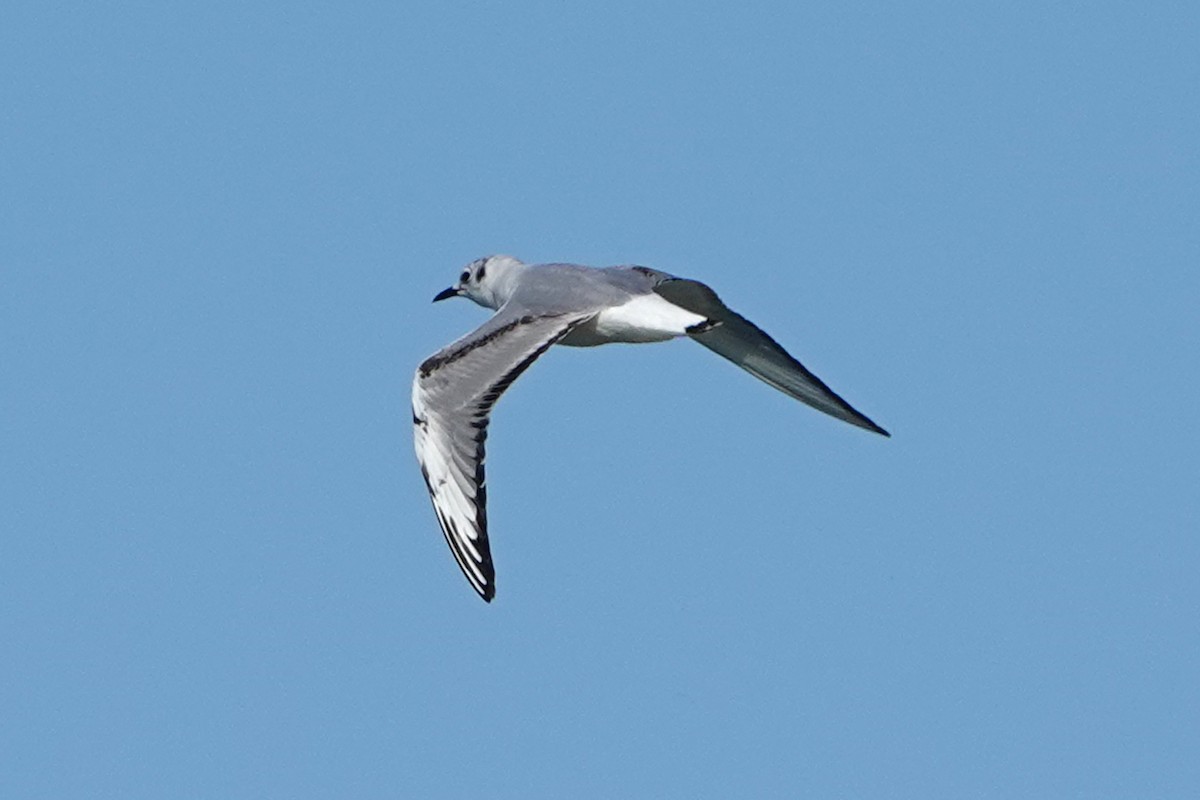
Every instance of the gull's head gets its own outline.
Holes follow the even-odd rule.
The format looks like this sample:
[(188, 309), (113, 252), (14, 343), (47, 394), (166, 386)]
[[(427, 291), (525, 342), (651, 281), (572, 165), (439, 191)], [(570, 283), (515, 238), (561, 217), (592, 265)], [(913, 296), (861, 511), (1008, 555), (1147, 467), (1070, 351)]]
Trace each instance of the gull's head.
[(504, 255), (493, 255), (478, 259), (465, 266), (462, 270), (457, 284), (444, 290), (434, 297), (434, 302), (458, 296), (466, 297), (487, 308), (497, 309), (509, 299), (515, 287), (516, 276), (526, 265), (513, 257)]

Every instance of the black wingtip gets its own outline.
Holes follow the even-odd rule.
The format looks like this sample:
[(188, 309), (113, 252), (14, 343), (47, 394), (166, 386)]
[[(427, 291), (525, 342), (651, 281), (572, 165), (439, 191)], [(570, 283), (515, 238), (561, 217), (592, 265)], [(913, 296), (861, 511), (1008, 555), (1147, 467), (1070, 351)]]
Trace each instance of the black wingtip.
[(868, 420), (869, 424), (866, 429), (883, 436), (887, 438), (891, 438), (891, 433), (874, 423)]
[(495, 590), (494, 585), (489, 584), (488, 586), (484, 587), (480, 594), (481, 597), (485, 602), (490, 604), (494, 598), (495, 594)]
[(883, 436), (887, 438), (891, 438), (890, 432), (875, 423), (867, 417), (851, 407), (847, 403), (847, 408), (854, 415), (850, 418), (841, 417), (843, 420), (863, 429)]

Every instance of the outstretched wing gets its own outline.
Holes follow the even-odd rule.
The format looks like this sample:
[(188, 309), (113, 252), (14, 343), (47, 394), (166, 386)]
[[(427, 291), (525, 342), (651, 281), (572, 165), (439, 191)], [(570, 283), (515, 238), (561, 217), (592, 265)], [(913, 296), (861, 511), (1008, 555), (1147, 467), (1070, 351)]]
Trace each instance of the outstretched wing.
[(502, 307), (486, 324), (425, 360), (415, 373), (412, 396), (415, 449), (442, 531), (462, 572), (485, 601), (491, 601), (495, 592), (494, 571), (487, 535), (486, 489), (484, 466), (486, 433), (492, 407), (507, 387), (547, 349), (592, 314), (522, 315)]
[(727, 307), (710, 287), (697, 281), (668, 277), (654, 287), (655, 291), (669, 301), (719, 324), (691, 336), (694, 340), (729, 360), (775, 388), (823, 412), (854, 425), (888, 436), (888, 432), (859, 412), (812, 373), (767, 334), (752, 323)]

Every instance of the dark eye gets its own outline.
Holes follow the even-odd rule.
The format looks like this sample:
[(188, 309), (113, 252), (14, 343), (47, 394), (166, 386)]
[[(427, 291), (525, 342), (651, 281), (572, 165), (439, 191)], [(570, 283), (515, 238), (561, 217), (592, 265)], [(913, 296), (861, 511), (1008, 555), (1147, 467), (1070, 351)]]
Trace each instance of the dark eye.
[(478, 270), (476, 277), (476, 281), (481, 281), (484, 279), (486, 267), (481, 265)]
[(465, 283), (469, 280), (470, 275), (469, 271), (464, 270), (460, 277), (460, 283)]

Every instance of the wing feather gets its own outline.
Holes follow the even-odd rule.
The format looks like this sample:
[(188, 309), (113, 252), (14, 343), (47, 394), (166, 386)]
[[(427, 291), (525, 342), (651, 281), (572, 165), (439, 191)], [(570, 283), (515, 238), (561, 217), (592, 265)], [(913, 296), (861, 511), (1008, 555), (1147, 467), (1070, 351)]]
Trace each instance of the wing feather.
[(748, 320), (727, 307), (709, 286), (694, 280), (667, 277), (654, 287), (655, 291), (669, 301), (719, 324), (690, 336), (697, 342), (736, 364), (756, 377), (788, 395), (838, 419), (886, 436), (890, 434), (852, 406), (792, 356), (771, 337)]
[(548, 348), (593, 314), (519, 315), (502, 307), (486, 324), (425, 360), (414, 375), (412, 398), (415, 450), (443, 534), (464, 576), (486, 602), (495, 595), (495, 576), (488, 538), (485, 470), (485, 445), (491, 409), (507, 388)]

